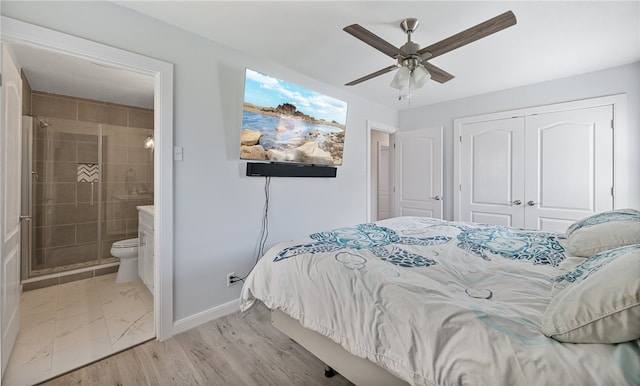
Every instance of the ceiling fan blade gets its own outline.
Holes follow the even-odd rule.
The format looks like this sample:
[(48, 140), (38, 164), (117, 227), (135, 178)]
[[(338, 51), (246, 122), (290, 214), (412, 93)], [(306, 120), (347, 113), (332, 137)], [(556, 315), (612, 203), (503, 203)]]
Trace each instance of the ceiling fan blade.
[(477, 25), (447, 38), (441, 41), (419, 50), (417, 54), (422, 55), (427, 52), (431, 53), (429, 60), (438, 56), (460, 47), (507, 28), (516, 24), (516, 20), (515, 15), (510, 10), (504, 13)]
[(343, 30), (348, 33), (367, 44), (389, 56), (395, 59), (397, 55), (401, 54), (400, 50), (394, 46), (371, 32), (363, 27), (357, 24), (353, 24), (344, 28)]
[(354, 85), (384, 74), (394, 70), (398, 68), (396, 65), (391, 65), (393, 66), (390, 66), (370, 74), (358, 79), (351, 82), (345, 84), (345, 86), (349, 86)]
[(451, 74), (428, 62), (424, 61), (422, 64), (428, 71), (431, 75), (431, 79), (435, 81), (440, 83), (444, 83), (454, 78), (455, 77)]

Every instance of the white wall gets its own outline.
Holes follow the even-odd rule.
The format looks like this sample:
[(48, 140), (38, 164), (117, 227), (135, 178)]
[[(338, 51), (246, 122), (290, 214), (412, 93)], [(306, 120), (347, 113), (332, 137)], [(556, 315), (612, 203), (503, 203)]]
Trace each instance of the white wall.
[(628, 114), (627, 121), (628, 135), (627, 150), (629, 166), (628, 189), (629, 207), (640, 208), (640, 134), (640, 62), (623, 66), (501, 91), (401, 111), (398, 118), (401, 131), (437, 126), (444, 126), (444, 219), (453, 219), (453, 151), (454, 147), (453, 136), (453, 119), (458, 118), (530, 107), (624, 93), (627, 93), (627, 106)]
[(349, 102), (343, 166), (339, 166), (336, 179), (315, 178), (311, 179), (272, 178), (271, 192), (268, 247), (280, 241), (335, 227), (366, 221), (366, 119), (396, 126), (398, 113), (391, 108), (370, 103), (339, 88), (334, 88), (274, 63), (263, 61), (108, 2), (22, 2), (2, 1), (2, 15), (137, 53), (174, 64), (174, 95), (175, 145), (184, 147), (184, 162), (175, 162), (174, 193), (175, 204), (174, 319), (180, 320), (212, 309), (238, 298), (240, 286), (228, 288), (225, 281), (227, 272), (247, 273), (255, 259), (254, 252), (259, 233), (264, 203), (264, 178), (244, 177), (244, 162), (239, 161), (239, 149), (244, 70), (248, 67)]

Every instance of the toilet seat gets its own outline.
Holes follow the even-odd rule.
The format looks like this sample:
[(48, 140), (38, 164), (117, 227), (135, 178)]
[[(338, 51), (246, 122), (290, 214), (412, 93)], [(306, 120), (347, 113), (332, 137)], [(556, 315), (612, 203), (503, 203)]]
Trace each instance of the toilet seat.
[(132, 239), (128, 239), (117, 241), (112, 244), (112, 248), (127, 248), (136, 247), (138, 246), (139, 238), (130, 238)]

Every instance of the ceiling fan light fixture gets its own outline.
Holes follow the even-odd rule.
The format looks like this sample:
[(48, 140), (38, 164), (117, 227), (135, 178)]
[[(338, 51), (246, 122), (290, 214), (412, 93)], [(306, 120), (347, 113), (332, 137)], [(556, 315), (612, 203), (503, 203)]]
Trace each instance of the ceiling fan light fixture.
[(412, 71), (411, 76), (411, 89), (417, 89), (423, 87), (431, 78), (431, 74), (421, 65), (419, 65)]
[(412, 69), (406, 66), (403, 66), (398, 69), (391, 82), (390, 87), (400, 90), (405, 89), (409, 92), (423, 87), (431, 77), (431, 74), (422, 65), (418, 65)]
[(406, 87), (408, 83), (411, 76), (411, 72), (408, 68), (403, 66), (398, 69), (391, 82), (390, 87), (400, 90), (405, 87)]

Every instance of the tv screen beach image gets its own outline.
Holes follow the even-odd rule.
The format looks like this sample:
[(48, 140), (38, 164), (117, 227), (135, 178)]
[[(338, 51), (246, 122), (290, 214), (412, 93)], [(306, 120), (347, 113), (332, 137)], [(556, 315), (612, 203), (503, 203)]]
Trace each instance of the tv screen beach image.
[(321, 165), (342, 165), (347, 112), (347, 103), (305, 88), (246, 68), (240, 152), (240, 159), (280, 162), (290, 162)]

